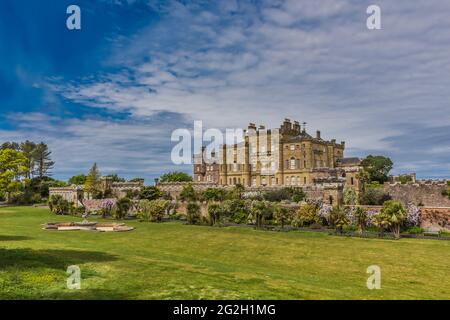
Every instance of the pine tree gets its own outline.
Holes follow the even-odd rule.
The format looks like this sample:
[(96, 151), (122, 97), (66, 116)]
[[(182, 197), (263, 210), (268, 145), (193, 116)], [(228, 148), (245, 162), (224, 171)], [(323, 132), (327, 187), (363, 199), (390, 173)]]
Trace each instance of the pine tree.
[(31, 176), (34, 170), (36, 164), (35, 157), (35, 153), (37, 145), (33, 142), (28, 140), (25, 141), (20, 144), (20, 149), (27, 159), (27, 165), (28, 169), (25, 173), (25, 177), (27, 178), (31, 178)]
[(95, 198), (98, 196), (101, 191), (101, 187), (100, 174), (96, 163), (95, 162), (89, 171), (89, 172), (86, 178), (86, 180), (84, 184), (84, 191), (89, 194), (90, 197)]
[(45, 143), (41, 142), (42, 143), (37, 144), (33, 152), (33, 157), (36, 164), (35, 168), (35, 172), (41, 181), (44, 176), (50, 176), (51, 174), (50, 170), (52, 169), (54, 165), (54, 161), (51, 161), (51, 152), (48, 148), (48, 147)]

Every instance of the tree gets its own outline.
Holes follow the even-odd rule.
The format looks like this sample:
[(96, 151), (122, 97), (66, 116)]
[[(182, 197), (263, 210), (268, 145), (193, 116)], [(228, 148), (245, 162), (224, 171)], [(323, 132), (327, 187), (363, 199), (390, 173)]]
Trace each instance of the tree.
[(370, 155), (364, 159), (361, 163), (362, 167), (368, 172), (371, 182), (377, 181), (382, 184), (388, 180), (388, 173), (392, 170), (393, 164), (390, 158), (382, 156), (376, 156)]
[(250, 214), (255, 222), (256, 224), (256, 228), (262, 228), (265, 220), (270, 219), (272, 215), (272, 209), (269, 204), (265, 201), (261, 201), (255, 200), (251, 202), (250, 213)]
[(128, 198), (125, 197), (118, 200), (116, 203), (115, 218), (118, 219), (123, 219), (128, 213), (132, 206), (132, 201)]
[(86, 180), (84, 184), (84, 191), (89, 194), (92, 198), (96, 198), (100, 195), (101, 191), (100, 173), (99, 171), (96, 163), (95, 162), (89, 171), (89, 172), (86, 178)]
[(406, 211), (401, 202), (392, 200), (385, 202), (383, 206), (382, 213), (389, 221), (389, 225), (396, 239), (400, 238), (400, 228), (406, 219), (407, 216)]
[(37, 145), (34, 142), (27, 140), (26, 141), (21, 143), (20, 146), (20, 151), (24, 154), (27, 159), (28, 163), (27, 164), (28, 169), (26, 172), (25, 177), (30, 179), (34, 171), (34, 170), (36, 163), (35, 154)]
[(152, 200), (150, 201), (145, 199), (139, 201), (138, 210), (138, 216), (140, 219), (154, 222), (158, 222), (162, 221), (164, 214), (169, 203), (169, 201), (160, 199), (161, 200)]
[(162, 182), (190, 182), (192, 181), (192, 177), (186, 173), (177, 171), (173, 171), (173, 172), (166, 173), (160, 176), (159, 181)]
[(333, 207), (329, 214), (329, 222), (331, 226), (335, 227), (335, 228), (337, 232), (342, 233), (344, 227), (350, 224), (350, 221), (344, 209), (340, 206), (337, 206)]
[(224, 189), (216, 188), (208, 188), (204, 191), (203, 192), (203, 198), (207, 201), (224, 201), (226, 197), (226, 192)]
[(187, 210), (186, 208), (187, 216), (187, 220), (188, 224), (195, 224), (199, 222), (200, 220), (200, 206), (195, 202), (189, 202), (187, 205)]
[(274, 205), (273, 203), (273, 212), (275, 220), (278, 224), (280, 224), (282, 229), (283, 229), (285, 224), (289, 221), (291, 216), (288, 208), (284, 207), (280, 204), (279, 203), (275, 203)]
[(301, 206), (296, 213), (292, 222), (292, 224), (296, 227), (300, 227), (320, 222), (320, 218), (318, 214), (319, 213), (319, 209), (317, 205), (308, 203), (306, 204)]
[(28, 169), (27, 165), (28, 163), (27, 159), (23, 153), (12, 149), (2, 149), (0, 152), (0, 193), (5, 194), (6, 192), (8, 202), (10, 197), (10, 192), (17, 191), (21, 184), (19, 180), (19, 176), (25, 173)]
[(74, 184), (75, 185), (84, 185), (86, 181), (87, 177), (85, 174), (80, 174), (78, 175), (73, 176), (68, 180), (68, 184), (70, 185)]
[(367, 210), (364, 208), (360, 206), (358, 206), (353, 213), (355, 217), (357, 226), (358, 226), (358, 230), (361, 235), (364, 231), (366, 226), (368, 217)]
[(17, 151), (20, 151), (20, 144), (16, 142), (6, 142), (1, 145), (0, 149), (4, 150), (5, 149), (9, 149)]
[(51, 151), (49, 151), (48, 147), (45, 143), (41, 142), (42, 143), (37, 144), (33, 152), (33, 158), (36, 163), (36, 166), (35, 171), (38, 177), (41, 179), (45, 176), (49, 176), (51, 175), (50, 171), (53, 167), (55, 162), (51, 160)]
[(212, 226), (217, 225), (220, 223), (220, 219), (223, 212), (223, 207), (218, 203), (210, 203), (208, 206), (208, 213), (210, 218), (210, 222)]
[(379, 228), (379, 235), (382, 239), (384, 236), (384, 232), (390, 225), (390, 221), (389, 217), (382, 212), (375, 214), (372, 218), (372, 224)]
[(139, 193), (139, 198), (142, 199), (151, 200), (155, 200), (161, 197), (162, 197), (163, 193), (160, 191), (158, 187), (154, 186), (146, 186), (142, 188)]
[(196, 201), (198, 197), (198, 195), (194, 189), (191, 183), (190, 183), (186, 185), (185, 185), (182, 190), (180, 194), (180, 199), (183, 201)]
[(239, 184), (236, 184), (231, 193), (232, 193), (232, 197), (235, 199), (242, 199), (242, 196), (245, 190), (245, 188), (242, 184), (238, 183)]
[(360, 203), (364, 205), (382, 205), (386, 201), (391, 200), (391, 196), (383, 191), (381, 188), (377, 188), (372, 186), (371, 187), (367, 187), (365, 191), (362, 194), (360, 199)]

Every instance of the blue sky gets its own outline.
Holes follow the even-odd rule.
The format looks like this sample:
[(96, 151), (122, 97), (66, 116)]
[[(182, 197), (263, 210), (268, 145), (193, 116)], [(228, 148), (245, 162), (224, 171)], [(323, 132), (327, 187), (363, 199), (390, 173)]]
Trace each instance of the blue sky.
[[(421, 178), (450, 177), (450, 37), (449, 2), (436, 0), (422, 1), (301, 0), (279, 1), (141, 1), (137, 0), (67, 1), (46, 1), (2, 0), (0, 4), (0, 141), (29, 139), (47, 142), (53, 152), (55, 177), (64, 178), (86, 171), (95, 160), (103, 173), (117, 173), (127, 177), (144, 176), (149, 183), (163, 172), (178, 169), (189, 172), (190, 166), (177, 167), (170, 162), (170, 133), (176, 128), (192, 129), (194, 120), (202, 120), (206, 128), (245, 127), (249, 121), (275, 128), (286, 117), (308, 122), (308, 131), (322, 130), (322, 137), (346, 141), (347, 156), (364, 156), (371, 153), (389, 155), (395, 162), (395, 173), (416, 171)], [(82, 30), (69, 32), (66, 27), (66, 9), (71, 3), (81, 7)], [(366, 25), (366, 7), (377, 3), (382, 9), (382, 30), (367, 30)]]

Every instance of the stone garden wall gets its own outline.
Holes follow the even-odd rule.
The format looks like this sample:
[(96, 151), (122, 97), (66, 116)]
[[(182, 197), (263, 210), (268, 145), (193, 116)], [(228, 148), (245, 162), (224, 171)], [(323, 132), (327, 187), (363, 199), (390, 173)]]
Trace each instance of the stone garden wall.
[(409, 183), (405, 184), (397, 183), (386, 183), (383, 187), (384, 191), (390, 195), (394, 199), (400, 201), (405, 205), (409, 203), (431, 207), (450, 207), (450, 199), (447, 197), (442, 195), (442, 192), (448, 188), (447, 182), (443, 180), (441, 181), (420, 181), (416, 183)]

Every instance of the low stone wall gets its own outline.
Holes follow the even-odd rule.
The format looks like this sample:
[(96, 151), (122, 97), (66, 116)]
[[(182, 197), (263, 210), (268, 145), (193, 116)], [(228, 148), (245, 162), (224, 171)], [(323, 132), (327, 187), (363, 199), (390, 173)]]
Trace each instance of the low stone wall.
[[(343, 198), (343, 185), (339, 183), (323, 183), (321, 184), (316, 184), (303, 187), (302, 188), (305, 193), (307, 199), (321, 200), (327, 203), (335, 205), (342, 202)], [(173, 182), (169, 183), (159, 183), (158, 187), (160, 190), (169, 194), (175, 199), (177, 199), (183, 189), (188, 183), (186, 182)], [(195, 183), (191, 183), (195, 191), (201, 192), (209, 188), (218, 188), (228, 190), (233, 190), (234, 186), (227, 185), (225, 186), (213, 183)], [(245, 187), (245, 192), (267, 192), (281, 189), (288, 186), (281, 185), (279, 186), (249, 187)]]
[(447, 181), (419, 181), (421, 182), (404, 184), (398, 183), (384, 183), (383, 188), (384, 192), (388, 193), (393, 199), (400, 201), (405, 205), (412, 203), (416, 205), (420, 204), (427, 207), (450, 207), (450, 199), (447, 197), (442, 195), (442, 192), (448, 188)]

